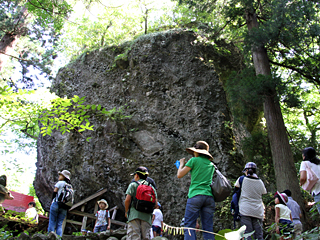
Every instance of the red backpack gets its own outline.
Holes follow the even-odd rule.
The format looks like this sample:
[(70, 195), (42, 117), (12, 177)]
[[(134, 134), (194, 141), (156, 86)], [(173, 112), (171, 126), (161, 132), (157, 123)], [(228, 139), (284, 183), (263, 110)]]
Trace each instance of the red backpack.
[(154, 209), (156, 200), (155, 192), (153, 188), (149, 185), (151, 184), (149, 182), (148, 185), (146, 185), (140, 182), (135, 181), (138, 185), (136, 192), (136, 195), (132, 203), (134, 208), (138, 211), (146, 213), (152, 213)]

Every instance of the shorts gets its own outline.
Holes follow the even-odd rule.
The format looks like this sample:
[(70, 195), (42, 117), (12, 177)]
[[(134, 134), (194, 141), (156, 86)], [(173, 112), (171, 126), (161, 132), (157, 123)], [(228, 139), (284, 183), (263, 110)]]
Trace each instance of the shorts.
[(107, 230), (107, 225), (103, 225), (101, 226), (95, 226), (94, 231), (94, 233), (103, 232)]
[(158, 234), (162, 233), (161, 232), (161, 227), (153, 225), (152, 226), (152, 230)]
[(283, 235), (288, 235), (293, 234), (294, 226), (293, 222), (289, 220), (284, 219), (280, 219), (279, 222), (279, 226), (280, 234)]

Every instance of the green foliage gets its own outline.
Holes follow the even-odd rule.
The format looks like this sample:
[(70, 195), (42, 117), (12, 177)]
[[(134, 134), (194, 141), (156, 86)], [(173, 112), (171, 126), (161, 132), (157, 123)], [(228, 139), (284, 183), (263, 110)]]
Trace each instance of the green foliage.
[(2, 217), (7, 219), (11, 221), (19, 222), (29, 224), (34, 224), (36, 223), (34, 219), (34, 221), (32, 221), (26, 217), (25, 212), (18, 212), (10, 210), (9, 210), (3, 215), (2, 216)]
[(41, 113), (47, 106), (45, 102), (41, 102), (41, 98), (37, 99), (35, 98), (37, 94), (42, 94), (38, 91), (34, 91), (20, 90), (16, 93), (13, 88), (9, 88), (8, 86), (3, 86), (5, 87), (0, 87), (0, 116), (1, 122), (0, 131), (4, 131), (8, 126), (17, 131), (23, 132), (25, 134), (35, 139), (36, 139), (38, 135), (39, 129), (37, 121), (38, 117)]
[(6, 226), (4, 226), (0, 228), (0, 240), (5, 240), (13, 237), (13, 236), (12, 232), (6, 230)]
[(320, 149), (319, 142), (319, 132), (320, 128), (319, 124), (320, 120), (319, 110), (320, 104), (319, 106), (320, 97), (318, 89), (311, 85), (312, 84), (300, 83), (293, 84), (292, 91), (294, 91), (296, 95), (298, 95), (296, 102), (298, 104), (287, 104), (286, 99), (284, 99), (282, 106), (282, 110), (284, 114), (284, 120), (287, 126), (296, 161), (301, 160), (301, 150), (307, 146), (311, 146), (318, 150)]
[(12, 51), (4, 53), (12, 57), (1, 63), (0, 79), (10, 83), (10, 86), (21, 87), (21, 82), (24, 88), (32, 88), (37, 84), (42, 85), (39, 78), (44, 79), (41, 75), (45, 75), (51, 79), (53, 61), (57, 55), (55, 52), (56, 42), (58, 38), (64, 22), (71, 10), (71, 6), (65, 1), (41, 0), (17, 0), (15, 1), (5, 0), (0, 2), (0, 39), (7, 34), (15, 38), (12, 46), (2, 46), (3, 50), (7, 49)]
[(29, 0), (27, 1), (26, 2), (26, 6), (29, 12), (33, 14), (34, 16), (38, 17), (39, 21), (38, 22), (43, 26), (41, 27), (48, 28), (52, 23), (54, 28), (58, 33), (62, 28), (65, 20), (71, 12), (72, 10), (72, 6), (66, 1), (38, 0)]
[(29, 188), (29, 192), (28, 194), (29, 196), (33, 196), (35, 200), (36, 205), (35, 207), (37, 210), (38, 214), (39, 214), (43, 215), (44, 213), (44, 211), (38, 198), (35, 192), (35, 190), (33, 184), (30, 184)]
[[(100, 118), (121, 121), (129, 117), (122, 115), (123, 111), (123, 108), (118, 109), (114, 108), (108, 111), (100, 105), (89, 104), (85, 104), (85, 97), (81, 98), (75, 95), (72, 99), (63, 98), (57, 98), (52, 101), (52, 107), (50, 110), (46, 110), (40, 117), (39, 119), (42, 125), (41, 130), (42, 136), (51, 135), (53, 130), (58, 130), (63, 134), (67, 132), (76, 131), (82, 135), (81, 133), (87, 130), (91, 130), (92, 132), (94, 126), (90, 123), (89, 118), (93, 116)], [(90, 137), (85, 140), (89, 141)]]
[[(171, 9), (170, 5), (174, 5), (169, 1), (156, 2), (134, 1), (130, 1), (125, 4), (120, 6), (114, 3), (110, 2), (108, 7), (98, 2), (92, 2), (89, 6), (78, 7), (77, 16), (71, 21), (66, 23), (60, 43), (61, 49), (67, 58), (74, 59), (86, 51), (90, 51), (112, 45), (118, 45), (123, 42), (131, 40), (143, 34), (145, 30), (144, 27), (145, 18), (147, 18), (148, 26), (151, 32), (156, 28), (158, 28), (164, 23), (160, 16), (165, 15), (162, 8)], [(147, 17), (144, 13), (147, 8), (148, 12)]]
[[(14, 92), (12, 88), (5, 86), (0, 88), (0, 117), (3, 121), (0, 130), (4, 130), (5, 126), (15, 127), (27, 135), (36, 139), (39, 133), (38, 124), (38, 120), (42, 125), (41, 130), (41, 134), (46, 135), (51, 135), (52, 131), (55, 130), (59, 131), (63, 134), (72, 131), (76, 131), (82, 135), (81, 133), (87, 130), (93, 131), (93, 126), (89, 119), (93, 117), (97, 118), (99, 120), (105, 120), (109, 119), (113, 121), (122, 121), (130, 116), (124, 116), (123, 108), (107, 110), (100, 105), (90, 104), (85, 104), (85, 97), (74, 96), (72, 99), (52, 97), (51, 103), (40, 103), (31, 100), (34, 91), (19, 90), (18, 92)], [(46, 100), (50, 100), (48, 96)], [(86, 139), (89, 141), (90, 137)]]
[(312, 229), (304, 232), (302, 233), (301, 237), (306, 240), (315, 240), (319, 239), (320, 231), (320, 227), (316, 227)]
[[(219, 235), (217, 235), (215, 236), (215, 240), (225, 240), (225, 238), (221, 236), (224, 236), (225, 233), (232, 232), (232, 230), (231, 229), (223, 229), (223, 230), (221, 230), (218, 232)], [(221, 235), (220, 237), (219, 235)]]
[(226, 79), (225, 88), (227, 93), (229, 105), (234, 116), (236, 121), (239, 121), (246, 124), (249, 131), (253, 131), (259, 122), (263, 108), (263, 101), (266, 96), (272, 96), (276, 95), (273, 89), (277, 89), (279, 92), (283, 91), (283, 86), (281, 83), (281, 79), (277, 76), (271, 76), (258, 75), (257, 77), (253, 68), (246, 68), (239, 73), (233, 72), (227, 80)]
[(82, 236), (83, 235), (82, 232), (74, 232), (73, 231), (72, 236)]
[(268, 139), (267, 132), (262, 129), (252, 132), (250, 137), (243, 138), (241, 145), (244, 152), (245, 161), (250, 162), (248, 161), (255, 162), (259, 167), (259, 175), (263, 175), (265, 179), (271, 182), (275, 179), (273, 164), (270, 145)]

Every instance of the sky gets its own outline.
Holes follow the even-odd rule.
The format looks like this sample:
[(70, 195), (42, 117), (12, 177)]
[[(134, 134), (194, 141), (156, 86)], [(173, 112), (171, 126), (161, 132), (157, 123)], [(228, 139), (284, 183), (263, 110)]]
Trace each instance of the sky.
[[(19, 144), (14, 142), (17, 136), (15, 136), (11, 131), (7, 131), (1, 135), (1, 140), (11, 141), (11, 144), (8, 148), (8, 145), (1, 143), (0, 146), (0, 151), (2, 152), (1, 161), (0, 175), (5, 174), (7, 177), (7, 186), (9, 190), (19, 192), (25, 194), (29, 194), (29, 187), (33, 182), (35, 176), (36, 168), (35, 164), (36, 162), (36, 147), (26, 148), (23, 150), (19, 150)], [(20, 143), (31, 143), (32, 140), (20, 139)]]

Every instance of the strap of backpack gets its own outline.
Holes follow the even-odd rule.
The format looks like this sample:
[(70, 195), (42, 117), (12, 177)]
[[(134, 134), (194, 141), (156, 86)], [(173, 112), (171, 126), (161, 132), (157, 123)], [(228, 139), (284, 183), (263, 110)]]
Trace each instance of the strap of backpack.
[[(135, 198), (135, 197), (136, 196), (132, 197), (130, 202), (129, 209), (127, 215), (127, 217), (129, 217), (132, 204), (132, 203)], [(133, 181), (133, 182), (138, 184), (138, 186), (141, 185), (140, 182), (136, 181)]]

